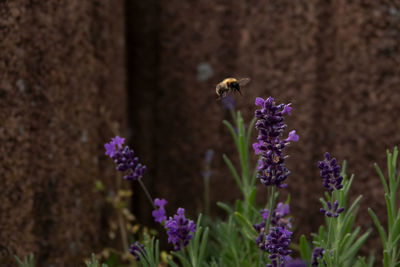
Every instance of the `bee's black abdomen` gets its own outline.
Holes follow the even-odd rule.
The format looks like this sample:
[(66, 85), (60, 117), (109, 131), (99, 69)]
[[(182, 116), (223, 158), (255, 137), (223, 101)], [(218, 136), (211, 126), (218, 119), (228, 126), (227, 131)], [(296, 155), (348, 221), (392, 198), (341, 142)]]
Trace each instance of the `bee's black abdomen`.
[(240, 86), (238, 82), (233, 82), (231, 83), (230, 84), (231, 90), (236, 91), (240, 93)]

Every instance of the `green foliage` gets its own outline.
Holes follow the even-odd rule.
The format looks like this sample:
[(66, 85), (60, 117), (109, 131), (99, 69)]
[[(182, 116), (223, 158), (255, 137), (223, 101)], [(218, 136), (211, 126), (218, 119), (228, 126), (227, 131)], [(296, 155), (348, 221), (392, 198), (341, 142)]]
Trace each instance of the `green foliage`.
[(242, 199), (237, 199), (233, 208), (221, 201), (216, 204), (227, 213), (228, 218), (224, 221), (219, 221), (215, 223), (211, 229), (213, 240), (211, 244), (212, 249), (210, 257), (216, 260), (212, 263), (216, 266), (261, 266), (266, 264), (266, 255), (261, 252), (255, 241), (257, 233), (253, 227), (253, 223), (259, 223), (262, 219), (255, 202), (256, 194), (256, 189), (255, 185), (257, 172), (256, 171), (256, 166), (251, 167), (249, 157), (251, 134), (253, 128), (256, 120), (252, 119), (247, 131), (242, 117), (240, 111), (233, 115), (235, 122), (235, 127), (228, 121), (223, 122), (228, 128), (232, 136), (238, 152), (240, 165), (240, 171), (237, 170), (228, 156), (223, 155), (223, 159), (227, 165), (242, 194)]
[(147, 234), (144, 237), (144, 250), (139, 247), (141, 253), (139, 254), (140, 262), (141, 266), (146, 267), (158, 267), (159, 265), (159, 241), (155, 239), (155, 237), (150, 238)]
[[(262, 221), (259, 209), (266, 208), (273, 211), (278, 195), (274, 186), (267, 187), (267, 193), (268, 201), (261, 208), (256, 205), (256, 188), (257, 166), (253, 166), (250, 162), (251, 133), (256, 121), (255, 117), (246, 129), (241, 113), (231, 110), (234, 124), (227, 121), (223, 121), (231, 134), (238, 153), (239, 166), (235, 166), (227, 155), (222, 155), (224, 160), (242, 194), (240, 198), (230, 205), (222, 202), (216, 204), (226, 212), (226, 219), (214, 221), (206, 216), (199, 215), (196, 226), (196, 232), (186, 248), (179, 251), (173, 251), (167, 257), (168, 265), (174, 267), (219, 267), (264, 266), (269, 262), (268, 253), (260, 250), (255, 240), (258, 234), (253, 225)], [(320, 200), (326, 210), (328, 201), (332, 203), (337, 200), (341, 206), (346, 209), (336, 218), (327, 216), (325, 224), (319, 227), (318, 233), (312, 234), (312, 243), (307, 241), (306, 236), (302, 235), (298, 245), (292, 244), (292, 248), (298, 251), (302, 259), (310, 266), (312, 255), (312, 245), (324, 248), (325, 250), (323, 258), (318, 260), (319, 266), (368, 267), (374, 266), (374, 255), (366, 259), (357, 255), (361, 247), (371, 233), (371, 228), (362, 234), (361, 227), (354, 225), (362, 195), (358, 196), (351, 204), (348, 195), (355, 176), (348, 178), (346, 174), (346, 162), (344, 162), (341, 175), (343, 176), (343, 188), (335, 191), (331, 194), (327, 193)], [(399, 173), (396, 179), (396, 162), (398, 153), (396, 148), (392, 156), (388, 151), (388, 171), (389, 181), (387, 182), (378, 166), (376, 167), (386, 192), (385, 197), (389, 222), (388, 231), (384, 229), (373, 211), (369, 209), (372, 218), (377, 227), (384, 244), (384, 266), (398, 266), (399, 262), (400, 220), (400, 211), (396, 206), (396, 194), (400, 181)], [(152, 237), (145, 235), (145, 248), (140, 250), (140, 261), (138, 265), (146, 267), (159, 267), (159, 241)], [(209, 189), (205, 182), (205, 203), (207, 208)], [(269, 229), (271, 215), (265, 222), (265, 229)], [(92, 262), (90, 266), (99, 266), (93, 255)], [(290, 196), (285, 203), (289, 204)], [(101, 190), (101, 186), (97, 185), (98, 190)]]
[(368, 211), (378, 231), (383, 244), (383, 267), (394, 267), (400, 265), (400, 210), (397, 206), (397, 198), (400, 179), (400, 172), (396, 169), (398, 154), (398, 148), (395, 146), (393, 153), (392, 153), (387, 150), (387, 158), (388, 182), (385, 177), (379, 166), (375, 163), (376, 170), (384, 188), (387, 213), (387, 219), (388, 223), (386, 231), (373, 211), (370, 207)]
[(108, 267), (108, 265), (103, 263), (103, 264), (100, 265), (100, 264), (96, 257), (94, 253), (92, 253), (92, 256), (90, 261), (85, 261), (87, 267)]
[(28, 257), (26, 256), (24, 256), (24, 260), (23, 261), (17, 256), (16, 255), (14, 256), (17, 262), (19, 267), (34, 267), (34, 254), (32, 253), (30, 253)]

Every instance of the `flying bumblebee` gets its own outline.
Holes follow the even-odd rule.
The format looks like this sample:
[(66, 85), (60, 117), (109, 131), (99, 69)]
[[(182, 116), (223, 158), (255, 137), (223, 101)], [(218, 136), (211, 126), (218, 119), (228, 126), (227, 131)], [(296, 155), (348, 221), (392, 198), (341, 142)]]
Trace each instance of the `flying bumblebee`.
[(246, 85), (250, 82), (250, 79), (248, 78), (237, 79), (233, 78), (226, 78), (216, 86), (216, 88), (217, 100), (221, 99), (224, 97), (226, 97), (230, 90), (232, 92), (238, 92), (241, 96), (241, 92), (240, 89)]

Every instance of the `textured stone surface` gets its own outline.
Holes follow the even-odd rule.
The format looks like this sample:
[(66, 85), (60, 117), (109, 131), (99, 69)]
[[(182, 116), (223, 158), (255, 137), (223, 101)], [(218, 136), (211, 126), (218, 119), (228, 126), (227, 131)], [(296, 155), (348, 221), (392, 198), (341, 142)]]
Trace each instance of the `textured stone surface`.
[[(0, 184), (0, 259), (2, 266), (15, 266), (14, 255), (24, 256), (34, 251), (38, 266), (80, 266), (84, 257), (88, 257), (91, 252), (101, 248), (101, 208), (104, 204), (101, 198), (93, 192), (94, 180), (101, 179), (107, 184), (111, 183), (112, 166), (102, 167), (104, 159), (102, 143), (112, 135), (108, 121), (124, 122), (125, 114), (123, 14), (123, 4), (112, 1), (22, 1), (0, 1), (0, 171), (1, 175)], [(110, 116), (105, 115), (108, 109)]]

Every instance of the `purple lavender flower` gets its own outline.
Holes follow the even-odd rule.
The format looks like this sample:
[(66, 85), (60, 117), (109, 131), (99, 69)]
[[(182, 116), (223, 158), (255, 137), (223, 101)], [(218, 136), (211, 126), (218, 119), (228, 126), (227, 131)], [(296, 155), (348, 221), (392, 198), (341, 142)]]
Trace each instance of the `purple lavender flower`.
[(337, 200), (333, 203), (333, 206), (331, 202), (327, 201), (327, 203), (328, 209), (321, 208), (320, 211), (325, 214), (325, 215), (329, 217), (333, 217), (337, 218), (338, 217), (340, 213), (344, 211), (344, 209), (343, 207), (339, 208), (339, 204)]
[[(316, 247), (313, 251), (313, 255), (312, 255), (313, 257), (311, 265), (313, 267), (317, 267), (319, 265), (318, 260), (318, 258), (323, 258), (323, 254), (325, 250), (321, 247)], [(325, 264), (325, 261), (324, 262)]]
[(138, 157), (134, 157), (134, 151), (129, 148), (128, 146), (122, 147), (124, 143), (125, 139), (117, 136), (110, 141), (110, 142), (105, 144), (104, 146), (106, 150), (105, 154), (112, 158), (117, 165), (116, 170), (123, 172), (128, 171), (128, 173), (123, 178), (127, 180), (137, 180), (143, 176), (146, 170), (146, 166), (139, 163)]
[(104, 146), (106, 150), (105, 154), (110, 156), (112, 158), (116, 151), (115, 145), (116, 147), (117, 145), (119, 149), (122, 148), (123, 143), (125, 142), (125, 138), (122, 138), (118, 136), (117, 136), (113, 138), (112, 138), (110, 142), (111, 143), (106, 143)]
[(179, 250), (183, 247), (186, 247), (193, 236), (190, 232), (196, 233), (196, 224), (192, 220), (188, 220), (184, 215), (185, 211), (183, 208), (178, 208), (177, 213), (173, 218), (171, 217), (166, 221), (165, 226), (167, 230), (168, 238), (168, 242), (174, 244), (174, 250)]
[(136, 261), (140, 261), (140, 255), (144, 253), (145, 251), (144, 245), (140, 244), (137, 240), (135, 243), (136, 244), (131, 244), (129, 251), (133, 256), (135, 256)]
[(261, 109), (255, 111), (255, 115), (258, 120), (255, 126), (259, 131), (258, 142), (253, 144), (253, 147), (257, 155), (261, 155), (259, 162), (258, 170), (259, 172), (257, 176), (265, 186), (275, 185), (279, 188), (285, 188), (287, 185), (283, 183), (290, 173), (290, 171), (285, 167), (284, 160), (289, 156), (284, 156), (283, 151), (291, 142), (296, 142), (300, 139), (295, 130), (290, 132), (288, 138), (282, 139), (283, 133), (287, 126), (284, 123), (284, 114), (291, 114), (291, 104), (283, 104), (275, 105), (274, 99), (271, 97), (265, 100), (261, 98), (257, 97), (255, 103), (257, 106), (261, 106)]
[(167, 203), (168, 202), (164, 199), (160, 199), (156, 198), (154, 201), (154, 205), (159, 207), (159, 209), (157, 210), (152, 211), (152, 215), (154, 218), (155, 222), (163, 223), (167, 218), (166, 216), (166, 212), (164, 208), (164, 207)]
[(291, 130), (293, 131), (289, 132), (289, 136), (286, 140), (285, 138), (285, 141), (290, 142), (297, 142), (299, 140), (299, 136), (296, 134), (296, 130)]
[(335, 190), (339, 190), (343, 188), (342, 182), (344, 178), (340, 175), (341, 169), (340, 165), (338, 165), (336, 159), (331, 157), (330, 155), (327, 151), (324, 156), (324, 161), (320, 161), (318, 162), (318, 166), (320, 170), (320, 174), (323, 180), (323, 186), (330, 192), (334, 191)]
[[(289, 208), (289, 204), (285, 204), (281, 202), (278, 204), (276, 209), (272, 211), (271, 220), (270, 225), (273, 227), (281, 227), (289, 229), (291, 229), (292, 225), (290, 219), (291, 218), (284, 218), (284, 216), (288, 215), (290, 211)], [(268, 209), (259, 210), (263, 219), (261, 223), (257, 224), (254, 224), (253, 227), (258, 233), (258, 235), (255, 240), (258, 246), (261, 250), (265, 250), (265, 228), (266, 222), (270, 214), (270, 213)]]
[(283, 108), (282, 114), (286, 114), (291, 115), (292, 106), (291, 108), (290, 105), (291, 107), (291, 103), (290, 103), (286, 105), (285, 104), (284, 110)]
[(229, 111), (230, 110), (234, 110), (235, 108), (235, 100), (229, 93), (225, 98), (221, 99), (223, 100), (221, 101), (224, 109)]
[(285, 267), (307, 267), (307, 263), (303, 261), (300, 259), (293, 259), (289, 258), (291, 259), (286, 259), (284, 265), (281, 266)]
[(272, 264), (267, 264), (268, 267), (277, 266), (284, 266), (285, 262), (285, 257), (289, 255), (292, 252), (288, 248), (291, 241), (291, 237), (292, 233), (283, 227), (272, 227), (269, 233), (266, 237), (266, 244), (265, 242), (266, 251), (270, 254), (268, 258), (272, 260)]

